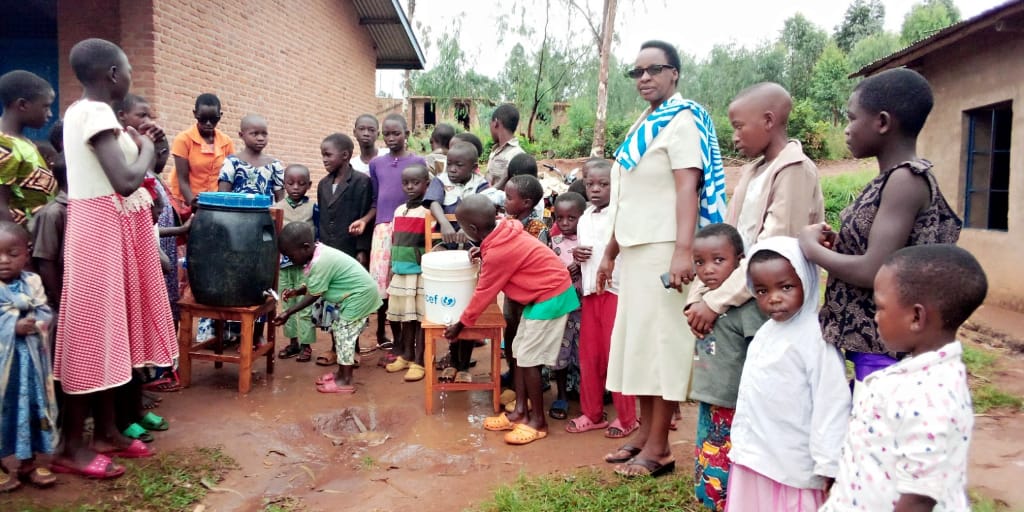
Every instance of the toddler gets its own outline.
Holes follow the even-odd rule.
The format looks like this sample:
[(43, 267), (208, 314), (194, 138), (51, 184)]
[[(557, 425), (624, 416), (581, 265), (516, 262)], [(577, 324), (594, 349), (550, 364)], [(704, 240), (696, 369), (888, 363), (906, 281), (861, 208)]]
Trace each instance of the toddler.
[(837, 350), (823, 341), (816, 316), (818, 301), (818, 268), (805, 259), (794, 237), (772, 237), (761, 241), (750, 250), (748, 269), (749, 286), (759, 308), (769, 319), (757, 332), (749, 347), (740, 382), (732, 428), (732, 445), (726, 509), (738, 512), (813, 512), (820, 507), (838, 469), (839, 450), (847, 427), (850, 400), (843, 361)]
[[(555, 365), (550, 368), (554, 371), (557, 395), (549, 411), (549, 416), (554, 419), (563, 420), (568, 417), (568, 409), (567, 392), (571, 389), (578, 389), (579, 373), (579, 343), (581, 311), (578, 309), (569, 313), (560, 351)], [(586, 201), (580, 194), (567, 192), (557, 197), (554, 203), (555, 222), (559, 227), (562, 233), (551, 238), (549, 245), (569, 271), (575, 290), (580, 291), (580, 268), (574, 257), (574, 251), (579, 244), (577, 233), (578, 223), (586, 208)]]
[[(293, 163), (284, 169), (284, 187), (286, 194), (285, 198), (277, 202), (274, 207), (283, 210), (283, 227), (293, 223), (305, 223), (314, 227), (318, 225), (319, 215), (317, 204), (309, 199), (306, 195), (311, 185), (310, 171), (307, 167)], [(316, 340), (316, 332), (308, 309), (303, 309), (287, 320), (284, 327), (284, 334), (290, 341), (289, 345), (278, 353), (279, 358), (284, 359), (295, 357), (297, 362), (309, 362), (312, 357), (312, 345)], [(302, 268), (283, 256), (280, 263), (279, 282), (280, 291), (297, 288), (302, 285), (304, 278)], [(293, 299), (284, 302), (283, 306), (286, 310), (297, 302)]]
[(316, 242), (313, 227), (303, 222), (293, 222), (282, 229), (278, 243), (281, 253), (303, 269), (305, 284), (297, 288), (285, 290), (281, 298), (286, 300), (299, 296), (299, 301), (275, 318), (274, 325), (284, 325), (291, 316), (321, 300), (334, 307), (325, 310), (327, 318), (320, 319), (321, 324), (329, 324), (334, 342), (338, 365), (337, 372), (324, 374), (316, 380), (317, 392), (351, 394), (356, 390), (352, 379), (358, 338), (367, 325), (369, 316), (381, 306), (381, 300), (374, 282), (364, 268), (354, 259), (340, 251)]
[(36, 463), (34, 457), (38, 454), (51, 455), (57, 442), (56, 436), (57, 404), (55, 400), (50, 351), (45, 340), (51, 313), (40, 277), (24, 270), (31, 257), (29, 233), (22, 227), (9, 221), (0, 221), (0, 282), (0, 369), (4, 370), (0, 378), (0, 446), (0, 459), (13, 455), (20, 462), (17, 472), (17, 478), (10, 473), (0, 473), (0, 492), (12, 491), (21, 485), (19, 478), (39, 487), (50, 487), (57, 481), (46, 465)]
[[(694, 483), (697, 500), (710, 510), (721, 511), (725, 508), (729, 469), (729, 452), (731, 448), (731, 425), (735, 412), (737, 393), (748, 346), (756, 332), (767, 319), (759, 309), (755, 300), (751, 298), (741, 305), (731, 308), (715, 322), (710, 334), (697, 333), (690, 398), (698, 401), (698, 408)], [(716, 290), (734, 274), (739, 272), (744, 254), (744, 245), (740, 233), (729, 224), (717, 223), (702, 228), (695, 236), (693, 254), (696, 275), (708, 290)]]
[[(612, 403), (616, 413), (616, 419), (609, 425), (604, 413), (604, 397), (612, 330), (616, 316), (619, 272), (613, 271), (612, 279), (602, 292), (598, 291), (597, 270), (613, 230), (613, 211), (609, 208), (611, 189), (611, 164), (604, 159), (590, 166), (585, 179), (591, 204), (582, 215), (577, 226), (578, 245), (572, 253), (580, 268), (580, 280), (583, 294), (582, 303), (579, 351), (581, 415), (567, 423), (566, 430), (571, 433), (580, 433), (603, 428), (607, 438), (623, 438), (630, 435), (639, 427), (635, 397), (612, 392)], [(630, 446), (636, 453), (640, 450)]]
[(394, 214), (394, 232), (391, 247), (391, 259), (392, 275), (388, 291), (390, 298), (387, 317), (389, 322), (401, 324), (401, 336), (397, 347), (400, 351), (398, 358), (386, 366), (386, 370), (391, 373), (407, 370), (404, 379), (407, 383), (422, 380), (425, 375), (420, 327), (425, 311), (422, 271), (420, 264), (426, 245), (426, 219), (427, 209), (424, 205), (424, 196), (432, 179), (427, 166), (411, 165), (402, 171), (402, 184), (408, 198), (406, 203), (398, 207)]
[(906, 359), (867, 377), (853, 407), (835, 486), (822, 512), (861, 510), (966, 511), (970, 509), (966, 491), (968, 455), (974, 417), (961, 343), (956, 340), (957, 330), (984, 301), (988, 286), (984, 270), (970, 253), (953, 245), (938, 244), (903, 248), (887, 258), (874, 281), (877, 326), (882, 340), (889, 349), (910, 354)]
[(221, 167), (218, 182), (218, 191), (223, 192), (245, 193), (272, 196), (275, 201), (281, 201), (285, 195), (283, 183), (284, 167), (279, 160), (263, 153), (268, 141), (268, 122), (260, 115), (248, 114), (241, 119), (239, 135), (244, 145), (242, 151), (227, 157)]
[(521, 223), (511, 219), (497, 220), (496, 208), (488, 198), (478, 194), (464, 198), (456, 213), (460, 225), (468, 237), (481, 245), (470, 251), (470, 257), (481, 261), (481, 270), (476, 289), (460, 320), (445, 330), (445, 337), (451, 341), (458, 340), (464, 326), (472, 326), (487, 307), (495, 301), (500, 291), (510, 299), (526, 305), (522, 314), (521, 327), (513, 344), (517, 366), (514, 373), (516, 392), (520, 398), (514, 411), (485, 419), (484, 428), (491, 431), (509, 431), (504, 438), (506, 443), (517, 445), (527, 444), (546, 437), (548, 432), (544, 413), (541, 368), (555, 364), (560, 348), (568, 313), (579, 308), (579, 302), (566, 267), (552, 251), (533, 237), (523, 231)]
[(505, 210), (508, 217), (518, 219), (523, 225), (525, 231), (543, 242), (548, 241), (548, 229), (543, 220), (542, 215), (537, 212), (537, 205), (542, 204), (544, 195), (543, 186), (537, 178), (529, 175), (517, 175), (509, 179), (505, 186)]

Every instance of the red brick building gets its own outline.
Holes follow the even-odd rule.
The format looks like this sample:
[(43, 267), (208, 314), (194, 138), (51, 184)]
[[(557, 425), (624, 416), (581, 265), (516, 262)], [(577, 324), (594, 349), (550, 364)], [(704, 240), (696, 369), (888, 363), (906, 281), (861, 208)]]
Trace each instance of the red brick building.
[(423, 69), (424, 57), (398, 0), (214, 0), (36, 0), (13, 3), (0, 25), (0, 73), (19, 68), (33, 71), (56, 83), (61, 114), (82, 92), (68, 64), (70, 47), (84, 38), (99, 37), (116, 42), (125, 50), (134, 69), (132, 92), (147, 98), (155, 109), (161, 124), (171, 137), (193, 123), (192, 111), (196, 95), (206, 92), (216, 93), (222, 101), (224, 116), (219, 127), (242, 145), (237, 135), (239, 118), (250, 113), (263, 114), (269, 121), (270, 143), (266, 151), (287, 163), (301, 163), (322, 175), (318, 144), (326, 134), (338, 131), (350, 134), (356, 115), (376, 111), (376, 69)]

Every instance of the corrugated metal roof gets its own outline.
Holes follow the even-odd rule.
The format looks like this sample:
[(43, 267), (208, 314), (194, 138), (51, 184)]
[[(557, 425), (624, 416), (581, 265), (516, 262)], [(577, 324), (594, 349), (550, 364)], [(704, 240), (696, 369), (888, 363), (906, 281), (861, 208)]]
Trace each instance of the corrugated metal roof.
[(377, 61), (376, 65), (378, 69), (423, 69), (425, 65), (424, 56), (410, 24), (398, 0), (351, 0), (359, 17), (359, 23), (367, 29), (377, 49)]
[(1024, 0), (1012, 0), (983, 12), (976, 16), (949, 26), (924, 39), (869, 64), (852, 74), (850, 78), (862, 76), (868, 76), (886, 69), (903, 66), (930, 53), (954, 43), (975, 32), (989, 27), (1010, 16), (1024, 12)]

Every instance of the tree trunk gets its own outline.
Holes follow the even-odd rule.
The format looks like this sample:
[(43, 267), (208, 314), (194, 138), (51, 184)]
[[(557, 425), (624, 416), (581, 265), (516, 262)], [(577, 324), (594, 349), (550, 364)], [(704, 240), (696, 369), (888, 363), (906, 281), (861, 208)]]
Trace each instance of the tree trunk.
[(608, 82), (610, 51), (617, 7), (617, 0), (604, 0), (603, 19), (601, 27), (601, 38), (599, 42), (599, 54), (600, 60), (597, 93), (597, 103), (595, 111), (595, 118), (593, 140), (591, 156), (598, 157), (603, 157), (606, 138)]
[(540, 89), (543, 78), (544, 66), (548, 43), (548, 30), (550, 18), (550, 0), (545, 3), (545, 18), (542, 42), (538, 63), (533, 100), (527, 128), (527, 137), (530, 142), (535, 142), (534, 131), (534, 126), (542, 96)]

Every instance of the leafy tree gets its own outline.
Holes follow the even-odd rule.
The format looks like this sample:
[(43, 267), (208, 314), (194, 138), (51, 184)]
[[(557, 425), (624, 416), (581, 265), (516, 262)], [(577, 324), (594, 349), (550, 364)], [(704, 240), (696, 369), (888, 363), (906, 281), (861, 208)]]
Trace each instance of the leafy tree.
[(901, 40), (903, 44), (909, 45), (926, 38), (940, 30), (959, 21), (959, 12), (951, 0), (927, 0), (913, 5), (905, 17), (901, 30)]
[(883, 31), (885, 12), (884, 6), (880, 0), (854, 0), (847, 9), (843, 20), (836, 28), (834, 39), (839, 48), (844, 52), (849, 52), (858, 41), (866, 37)]
[(443, 33), (437, 43), (437, 52), (436, 65), (426, 72), (415, 72), (411, 79), (413, 93), (417, 95), (430, 96), (443, 100), (449, 100), (453, 98), (497, 98), (501, 97), (501, 90), (496, 81), (474, 71), (459, 44), (460, 27), (457, 22), (453, 30)]
[(848, 54), (848, 63), (851, 71), (856, 71), (873, 62), (881, 58), (892, 54), (903, 46), (898, 35), (888, 32), (881, 32), (865, 38), (859, 41)]
[(618, 0), (604, 0), (599, 23), (595, 23), (596, 15), (590, 11), (589, 7), (584, 8), (575, 0), (566, 0), (567, 4), (584, 16), (598, 49), (599, 64), (598, 73), (593, 144), (591, 152), (591, 156), (600, 156), (604, 150), (606, 135), (609, 71), (611, 59), (611, 46), (617, 10)]
[(807, 96), (814, 65), (827, 43), (828, 37), (826, 32), (812, 23), (801, 14), (797, 13), (785, 21), (784, 27), (781, 33), (779, 42), (785, 48), (785, 79), (783, 83), (792, 95), (799, 97)]
[(841, 122), (843, 110), (852, 88), (852, 81), (848, 78), (849, 70), (846, 56), (833, 41), (823, 51), (814, 67), (811, 85), (811, 97), (817, 108), (824, 112), (828, 112), (833, 124), (837, 125)]
[(716, 45), (704, 61), (696, 63), (688, 56), (682, 56), (684, 71), (681, 75), (680, 88), (686, 96), (699, 102), (713, 112), (725, 112), (733, 97), (744, 88), (762, 81), (784, 82), (786, 52), (781, 45), (766, 43), (752, 49), (730, 45)]

